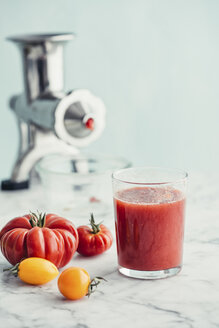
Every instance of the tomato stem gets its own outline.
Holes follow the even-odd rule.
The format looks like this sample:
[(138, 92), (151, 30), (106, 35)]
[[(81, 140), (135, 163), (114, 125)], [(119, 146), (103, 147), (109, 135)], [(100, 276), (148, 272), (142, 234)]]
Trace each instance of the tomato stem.
[(7, 268), (3, 269), (3, 273), (4, 272), (8, 271), (16, 277), (18, 276), (19, 267), (20, 263), (17, 263), (17, 264), (10, 268)]
[(102, 223), (102, 221), (98, 224), (95, 223), (94, 217), (93, 213), (91, 213), (90, 224), (92, 228), (91, 233), (94, 234), (98, 234), (96, 233), (100, 232), (100, 226)]
[(40, 228), (44, 227), (46, 219), (46, 213), (39, 213), (38, 211), (38, 214), (31, 212), (30, 213), (30, 219), (29, 221), (32, 227), (42, 227)]
[(89, 285), (88, 290), (87, 296), (89, 297), (92, 293), (94, 293), (97, 287), (101, 282), (102, 280), (107, 281), (105, 278), (101, 277), (96, 277), (92, 279)]

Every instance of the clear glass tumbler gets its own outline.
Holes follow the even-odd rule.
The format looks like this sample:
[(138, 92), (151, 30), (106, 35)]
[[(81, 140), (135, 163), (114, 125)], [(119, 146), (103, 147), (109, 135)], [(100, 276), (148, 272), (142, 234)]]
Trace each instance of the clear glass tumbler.
[(188, 176), (186, 172), (175, 169), (170, 169), (143, 167), (122, 169), (113, 173), (113, 188), (115, 219), (118, 262), (120, 273), (130, 277), (144, 279), (156, 279), (168, 277), (176, 274), (180, 271), (182, 266), (185, 204), (187, 179)]

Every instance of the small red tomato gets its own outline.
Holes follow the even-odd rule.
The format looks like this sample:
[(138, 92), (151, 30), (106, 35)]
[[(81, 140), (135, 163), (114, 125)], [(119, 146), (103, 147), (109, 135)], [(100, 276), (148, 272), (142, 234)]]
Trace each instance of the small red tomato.
[(91, 216), (90, 222), (91, 228), (88, 226), (79, 226), (77, 229), (79, 237), (79, 244), (77, 250), (78, 253), (85, 256), (92, 256), (100, 254), (104, 252), (110, 248), (112, 244), (113, 238), (111, 233), (107, 228), (107, 227), (100, 223), (101, 224), (96, 224), (92, 213)]

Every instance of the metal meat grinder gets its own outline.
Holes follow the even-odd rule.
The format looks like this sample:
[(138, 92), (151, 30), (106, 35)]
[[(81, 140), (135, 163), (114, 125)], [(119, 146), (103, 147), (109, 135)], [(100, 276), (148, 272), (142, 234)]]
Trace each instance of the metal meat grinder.
[(66, 42), (73, 39), (74, 35), (70, 33), (57, 34), (25, 35), (9, 37), (8, 40), (13, 41), (19, 48), (22, 55), (24, 82), (24, 93), (14, 96), (10, 100), (10, 106), (16, 115), (20, 134), (20, 143), (18, 157), (12, 171), (11, 178), (2, 182), (2, 190), (15, 190), (28, 188), (29, 184), (30, 173), (37, 161), (46, 155), (51, 153), (70, 154), (77, 154), (80, 148), (86, 146), (91, 142), (99, 137), (105, 126), (105, 107), (102, 101), (87, 90), (83, 89), (78, 89), (65, 93), (63, 89), (63, 54), (64, 46)]

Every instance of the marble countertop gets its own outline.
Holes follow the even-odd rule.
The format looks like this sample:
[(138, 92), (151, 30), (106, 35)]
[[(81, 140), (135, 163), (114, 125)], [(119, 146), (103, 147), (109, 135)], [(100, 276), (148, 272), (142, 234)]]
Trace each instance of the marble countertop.
[[(219, 175), (211, 173), (191, 173), (188, 196), (186, 219), (186, 226), (184, 250), (184, 265), (180, 274), (174, 277), (153, 281), (138, 280), (125, 277), (118, 273), (117, 268), (115, 241), (112, 248), (104, 254), (94, 258), (82, 258), (76, 254), (69, 265), (84, 267), (92, 276), (104, 276), (108, 282), (103, 282), (95, 293), (78, 301), (69, 301), (64, 299), (58, 291), (56, 281), (52, 281), (46, 285), (38, 287), (23, 284), (19, 279), (2, 272), (3, 268), (8, 267), (7, 261), (0, 255), (0, 327), (11, 327), (34, 328), (41, 327), (86, 328), (131, 327), (140, 328), (144, 327), (155, 328), (190, 328), (194, 327), (203, 328), (219, 327)], [(0, 192), (0, 228), (10, 219), (18, 215), (37, 209), (45, 210), (43, 193), (40, 186), (33, 186), (31, 190), (16, 192)], [(113, 214), (104, 217), (105, 224), (114, 231)], [(81, 219), (74, 219), (75, 224), (81, 224)], [(70, 216), (66, 213), (66, 217)]]

